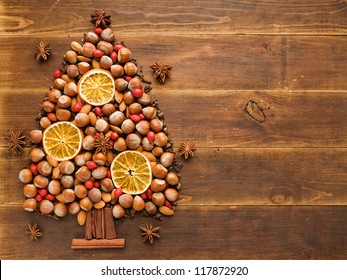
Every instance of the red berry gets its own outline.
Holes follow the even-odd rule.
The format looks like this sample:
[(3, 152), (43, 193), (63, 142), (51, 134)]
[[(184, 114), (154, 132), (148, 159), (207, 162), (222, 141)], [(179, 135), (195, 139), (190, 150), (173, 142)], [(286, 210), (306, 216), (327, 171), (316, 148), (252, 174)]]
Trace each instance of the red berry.
[(94, 186), (94, 182), (90, 180), (87, 180), (84, 184), (87, 189), (92, 189)]
[(171, 209), (172, 209), (172, 207), (171, 203), (167, 200), (165, 200), (165, 203), (164, 203), (166, 207), (167, 207)]
[(43, 199), (43, 197), (39, 194), (38, 193), (35, 197), (35, 198), (37, 202), (41, 202)]
[(103, 56), (104, 54), (102, 51), (97, 49), (98, 50), (93, 51), (93, 53), (92, 53), (95, 58), (99, 58)]
[(89, 170), (95, 170), (93, 169), (97, 168), (97, 164), (95, 162), (91, 161), (87, 161), (86, 166), (87, 166)]
[(153, 131), (149, 131), (147, 134), (147, 139), (148, 137), (149, 142), (153, 142), (155, 138), (155, 133)]
[(129, 115), (129, 117), (132, 121), (136, 123), (140, 121), (141, 119), (141, 117), (137, 114), (131, 114), (133, 115)]
[(149, 188), (146, 193), (147, 193), (148, 198), (151, 199), (152, 199), (153, 191)]
[(95, 181), (94, 183), (94, 187), (97, 188), (101, 187), (100, 186), (100, 182), (99, 181)]
[(117, 132), (113, 132), (110, 134), (110, 138), (113, 140), (117, 140), (119, 136)]
[(82, 108), (83, 106), (81, 102), (78, 102), (73, 105), (72, 110), (74, 113), (78, 113)]
[(143, 93), (144, 92), (140, 89), (135, 89), (132, 91), (133, 97), (134, 95), (137, 99), (138, 98), (142, 97)]
[(96, 137), (100, 137), (100, 133), (98, 132), (96, 132), (94, 136)]
[(94, 30), (95, 33), (99, 35), (102, 33), (103, 29), (99, 27), (96, 27)]
[(111, 51), (110, 57), (114, 63), (117, 62), (117, 58), (118, 56), (117, 52), (113, 51), (112, 53)]
[(62, 74), (61, 70), (57, 69), (53, 74), (54, 78), (59, 78), (63, 75)]
[(117, 198), (119, 198), (122, 194), (123, 193), (122, 188), (118, 188), (114, 190), (114, 196)]
[(129, 81), (133, 78), (130, 76), (126, 76), (125, 79), (127, 82), (131, 82)]
[(100, 107), (96, 107), (95, 106), (94, 111), (97, 116), (102, 116), (103, 112), (102, 114), (102, 109)]
[(138, 114), (142, 121), (145, 117), (142, 113), (140, 113)]
[(111, 178), (111, 174), (110, 170), (107, 170), (107, 178), (111, 179), (109, 178)]
[(145, 193), (143, 193), (139, 196), (144, 200), (148, 199), (147, 198), (147, 194)]
[(42, 197), (45, 197), (48, 193), (47, 189), (43, 188), (45, 189), (39, 189), (38, 192)]
[(54, 201), (55, 200), (55, 196), (52, 194), (49, 193), (45, 196), (45, 200), (46, 199), (50, 201)]
[(35, 175), (38, 175), (37, 165), (35, 163), (31, 163), (29, 168), (31, 172)]
[(114, 141), (113, 140), (109, 140), (108, 143), (112, 148), (114, 145)]
[(119, 44), (115, 44), (114, 47), (114, 49), (117, 53), (122, 47), (123, 49), (123, 45)]

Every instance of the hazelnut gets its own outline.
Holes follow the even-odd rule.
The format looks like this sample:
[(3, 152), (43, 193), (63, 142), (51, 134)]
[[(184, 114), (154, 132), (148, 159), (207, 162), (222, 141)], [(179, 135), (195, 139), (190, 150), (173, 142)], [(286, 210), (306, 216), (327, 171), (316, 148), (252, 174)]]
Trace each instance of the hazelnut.
[(148, 214), (153, 215), (157, 212), (157, 206), (151, 201), (149, 201), (145, 203), (145, 208)]
[(127, 135), (126, 139), (126, 143), (128, 148), (133, 150), (137, 149), (140, 145), (141, 143), (141, 139), (137, 134), (133, 133), (132, 133), (128, 135)]
[(118, 64), (115, 64), (111, 66), (110, 70), (112, 74), (115, 78), (119, 78), (124, 76), (124, 70), (123, 66), (122, 66)]
[(165, 190), (167, 185), (166, 181), (161, 179), (156, 179), (158, 178), (154, 179), (153, 179), (151, 183), (150, 187), (153, 192), (160, 192)]
[(136, 125), (136, 127), (135, 125), (137, 131), (142, 135), (147, 135), (147, 134), (150, 130), (150, 123), (146, 120), (140, 120)]
[(126, 134), (129, 134), (133, 132), (135, 128), (135, 126), (134, 122), (130, 119), (126, 119), (126, 121), (125, 119), (121, 126), (122, 131)]
[(99, 64), (102, 69), (110, 69), (110, 67), (111, 67), (113, 63), (112, 59), (108, 56), (107, 55), (103, 55), (100, 59), (100, 60)]
[(132, 114), (138, 114), (142, 112), (142, 105), (137, 102), (135, 102), (131, 104), (128, 107), (129, 113)]
[(49, 117), (42, 117), (40, 120), (40, 126), (44, 129), (50, 126), (51, 125), (51, 121), (47, 118)]
[(105, 192), (111, 192), (114, 188), (114, 186), (112, 180), (109, 178), (105, 178), (100, 181), (101, 189)]
[(118, 62), (122, 64), (123, 64), (129, 61), (131, 57), (131, 52), (128, 48), (124, 47), (122, 48), (118, 51)]
[(94, 149), (94, 145), (95, 141), (94, 137), (90, 135), (86, 135), (88, 136), (85, 136), (82, 143), (83, 149), (88, 150), (89, 150), (89, 151)]
[(76, 126), (80, 127), (84, 127), (88, 125), (90, 121), (89, 116), (88, 117), (87, 113), (79, 112), (81, 113), (78, 113), (75, 117), (75, 122)]
[(61, 91), (57, 89), (54, 88), (49, 91), (47, 97), (48, 95), (48, 100), (51, 102), (56, 103), (59, 98), (61, 95)]
[(57, 89), (62, 90), (63, 90), (65, 85), (67, 82), (61, 78), (58, 78), (54, 80), (54, 85)]
[(122, 92), (127, 88), (128, 84), (128, 83), (125, 79), (121, 78), (117, 78), (115, 81), (115, 87), (117, 91)]
[(145, 203), (143, 199), (138, 195), (136, 195), (133, 200), (133, 204), (132, 206), (134, 210), (138, 211), (142, 211), (145, 207)]
[[(68, 77), (72, 79), (77, 77), (79, 74), (79, 70), (77, 66), (77, 65), (72, 64), (67, 67), (67, 71)], [(77, 62), (77, 58), (76, 56), (76, 60)]]
[(154, 145), (153, 141), (151, 142), (149, 141), (147, 137), (143, 137), (142, 141), (141, 145), (142, 143), (142, 146), (145, 151), (151, 151), (153, 149)]
[(62, 174), (72, 174), (74, 172), (75, 168), (75, 167), (72, 161), (66, 160), (62, 161), (59, 165), (59, 168)]
[(155, 135), (154, 144), (161, 147), (162, 147), (166, 146), (168, 143), (168, 138), (164, 132), (159, 132)]
[(84, 43), (82, 50), (82, 55), (86, 57), (92, 58), (93, 57), (93, 53), (96, 49), (96, 47), (91, 43), (87, 41), (88, 42)]
[(144, 107), (142, 110), (143, 115), (147, 118), (145, 119), (151, 120), (155, 118), (156, 116), (156, 110), (155, 108), (151, 106), (146, 106), (148, 107)]
[(41, 175), (37, 175), (37, 177), (36, 175), (33, 181), (34, 185), (38, 188), (46, 188), (48, 185), (49, 181), (47, 177)]
[(51, 175), (52, 171), (52, 167), (48, 162), (48, 161), (43, 160), (41, 161), (37, 164), (37, 169), (40, 174), (47, 177), (47, 176)]
[(102, 179), (106, 177), (107, 175), (107, 168), (103, 166), (100, 166), (98, 167), (92, 171), (92, 176), (96, 179)]
[(57, 194), (61, 193), (61, 185), (60, 181), (56, 180), (51, 180), (48, 185), (48, 189), (49, 193), (50, 193), (54, 195), (59, 195)]
[(154, 194), (153, 192), (152, 199), (153, 203), (157, 206), (161, 206), (164, 205), (165, 199), (165, 197), (163, 193), (159, 192), (155, 192)]
[(159, 147), (157, 146), (153, 148), (152, 152), (154, 156), (162, 156), (160, 155), (164, 152), (162, 147)]
[(137, 77), (133, 77), (135, 78), (132, 78), (129, 82), (128, 86), (129, 90), (140, 89), (141, 89), (142, 91), (143, 87), (141, 80)]
[(98, 130), (100, 132), (107, 132), (109, 129), (109, 125), (107, 121), (101, 118), (99, 119), (97, 119), (95, 126), (96, 130)]
[(88, 192), (88, 190), (84, 185), (80, 184), (79, 184), (74, 187), (74, 189), (75, 195), (80, 199), (84, 198), (87, 194)]
[(80, 206), (78, 202), (76, 201), (73, 202), (68, 205), (68, 209), (69, 213), (74, 215), (78, 214), (81, 209), (80, 210)]
[(150, 104), (151, 100), (151, 99), (150, 95), (144, 92), (142, 96), (136, 100), (141, 104), (141, 105), (146, 106)]
[(66, 108), (70, 107), (72, 102), (71, 97), (70, 97), (66, 95), (62, 95), (58, 100), (57, 102), (60, 108)]
[(175, 157), (174, 159), (174, 154), (170, 152), (163, 152), (165, 153), (161, 154), (160, 159), (160, 163), (164, 166), (168, 168), (169, 167), (173, 164)]
[(97, 49), (102, 51), (105, 55), (109, 55), (113, 50), (113, 47), (111, 43), (104, 41), (99, 41), (97, 45)]
[(97, 132), (94, 126), (89, 126), (85, 129), (84, 133), (85, 131), (85, 135), (88, 135), (95, 136), (96, 132)]
[(107, 42), (111, 42), (111, 44), (114, 40), (115, 39), (113, 31), (111, 28), (106, 28), (102, 31), (101, 35), (100, 35), (103, 40)]
[(23, 183), (28, 184), (26, 183), (31, 183), (33, 178), (33, 175), (31, 171), (29, 170), (31, 169), (22, 169), (19, 174), (19, 180)]
[(75, 174), (76, 179), (81, 182), (84, 182), (90, 179), (91, 175), (91, 171), (86, 167), (88, 166), (83, 166), (79, 168)]
[(123, 217), (124, 215), (125, 217), (125, 212), (124, 208), (121, 205), (117, 204), (113, 206), (112, 210), (113, 216), (115, 219), (119, 219)]
[(77, 53), (75, 51), (71, 50), (67, 51), (67, 52), (64, 57), (65, 60), (71, 64), (75, 64), (77, 61)]
[(127, 148), (126, 140), (124, 138), (120, 137), (114, 142), (114, 149), (119, 152), (125, 151)]
[(36, 202), (35, 198), (29, 198), (25, 200), (24, 201), (22, 205), (22, 206), (24, 209), (25, 210), (31, 212), (35, 211), (37, 207), (37, 200)]
[(126, 75), (129, 76), (134, 76), (136, 74), (137, 70), (137, 66), (132, 62), (127, 62), (124, 66), (124, 70)]
[(100, 38), (99, 37), (95, 32), (89, 31), (91, 32), (89, 32), (85, 35), (85, 39), (87, 43), (88, 42), (94, 45), (97, 44)]
[(37, 193), (37, 189), (35, 185), (33, 184), (28, 184), (23, 187), (23, 191), (24, 195), (28, 198), (34, 197)]
[(131, 91), (128, 91), (124, 93), (123, 96), (123, 100), (126, 105), (129, 105), (135, 102), (135, 98), (133, 94), (132, 95)]
[(76, 197), (74, 191), (75, 190), (69, 189), (64, 189), (62, 193), (62, 197), (65, 202), (68, 203), (72, 202), (74, 201)]
[(177, 201), (178, 197), (178, 193), (177, 190), (176, 190), (172, 188), (167, 188), (164, 193), (165, 197), (170, 201), (172, 202)]
[(132, 195), (128, 194), (122, 194), (119, 198), (119, 203), (122, 207), (126, 208), (130, 208), (131, 207), (133, 202), (133, 198)]
[(52, 202), (46, 199), (45, 199), (40, 202), (40, 208), (39, 206), (40, 211), (42, 214), (46, 214), (47, 215), (52, 213), (54, 209), (54, 206)]
[(101, 191), (97, 188), (93, 188), (88, 191), (88, 196), (92, 202), (96, 203), (97, 202), (101, 200)]
[(63, 175), (60, 180), (60, 181), (64, 188), (69, 189), (67, 188), (72, 188), (74, 184), (74, 177), (70, 175)]
[(174, 186), (178, 184), (179, 182), (179, 178), (176, 173), (172, 172), (169, 172), (166, 177), (165, 179), (168, 184)]
[(102, 166), (106, 164), (106, 155), (105, 155), (101, 152), (94, 154), (93, 155), (92, 159), (97, 165)]
[(53, 167), (57, 167), (58, 165), (58, 160), (52, 156), (50, 155), (46, 155), (46, 159), (51, 166)]
[(156, 133), (160, 132), (161, 130), (162, 132), (163, 126), (162, 120), (161, 122), (158, 118), (154, 118), (156, 119), (152, 119), (150, 122), (150, 124), (151, 130), (152, 130)]
[(29, 138), (32, 143), (37, 144), (41, 142), (42, 141), (42, 137), (43, 135), (41, 130), (31, 130), (29, 134)]
[(167, 176), (168, 172), (168, 171), (161, 163), (157, 163), (152, 169), (152, 174), (153, 172), (154, 177), (161, 179), (165, 178)]
[(116, 110), (115, 105), (110, 103), (105, 104), (102, 108), (102, 111), (105, 116), (109, 116), (115, 112)]
[(79, 204), (82, 210), (88, 211), (92, 210), (93, 206), (93, 203), (88, 196), (86, 197), (85, 197), (81, 199)]
[(55, 215), (59, 217), (65, 217), (67, 214), (67, 209), (66, 205), (60, 202), (59, 202), (54, 205), (54, 210), (53, 210)]
[(38, 162), (42, 160), (44, 158), (45, 154), (41, 149), (37, 148), (34, 148), (30, 150), (29, 155), (31, 161), (34, 162)]
[(68, 82), (64, 87), (64, 94), (68, 96), (72, 97), (77, 95), (77, 87), (76, 83), (72, 82)]
[(74, 161), (75, 159), (75, 164), (78, 166), (83, 166), (87, 163), (86, 162), (84, 158), (84, 154), (78, 154), (78, 156), (77, 154), (75, 158)]
[(62, 109), (60, 108), (56, 110), (56, 116), (59, 121), (66, 121), (70, 120), (71, 116), (71, 111), (70, 111), (67, 109)]
[(120, 125), (124, 122), (125, 118), (124, 113), (120, 111), (115, 111), (117, 112), (112, 113), (108, 119), (111, 125), (115, 125), (119, 126)]
[(82, 75), (89, 71), (91, 66), (90, 65), (88, 62), (79, 62), (77, 66), (80, 74)]

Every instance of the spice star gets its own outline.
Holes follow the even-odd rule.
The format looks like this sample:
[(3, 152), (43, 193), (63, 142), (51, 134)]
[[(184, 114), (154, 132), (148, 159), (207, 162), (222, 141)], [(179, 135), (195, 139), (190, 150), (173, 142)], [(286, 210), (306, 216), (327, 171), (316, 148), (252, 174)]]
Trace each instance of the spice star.
[(35, 223), (34, 225), (30, 225), (30, 223), (28, 226), (29, 230), (25, 232), (27, 233), (29, 238), (32, 242), (34, 240), (38, 241), (38, 238), (43, 236), (43, 234), (38, 227), (39, 226)]
[(113, 148), (110, 144), (109, 141), (110, 141), (110, 137), (109, 136), (107, 137), (102, 133), (98, 136), (96, 136), (94, 137), (95, 141), (94, 146), (96, 149), (95, 153), (97, 153), (101, 152), (104, 154), (106, 154), (107, 150), (109, 150)]
[(159, 227), (153, 228), (153, 226), (151, 225), (146, 224), (146, 227), (140, 226), (140, 228), (143, 232), (144, 233), (140, 234), (144, 236), (144, 241), (145, 243), (148, 239), (151, 244), (155, 243), (154, 242), (154, 237), (159, 238), (160, 238), (159, 234), (155, 233), (161, 228)]
[(158, 79), (160, 83), (164, 83), (166, 78), (166, 77), (171, 75), (171, 72), (172, 66), (165, 64), (164, 65), (162, 61), (160, 63), (156, 62), (155, 64), (149, 66), (152, 70), (154, 74), (154, 77)]
[(13, 131), (10, 131), (10, 135), (5, 137), (4, 138), (5, 141), (9, 143), (8, 150), (14, 149), (17, 152), (21, 152), (22, 150), (22, 145), (26, 144), (25, 143), (24, 138), (25, 140), (25, 136), (20, 134), (22, 133), (19, 131), (18, 130), (15, 134)]
[(34, 54), (36, 55), (36, 59), (38, 60), (42, 57), (45, 60), (47, 60), (49, 55), (51, 54), (51, 48), (49, 47), (49, 43), (44, 43), (42, 40), (37, 47), (36, 46)]
[(184, 158), (187, 159), (190, 157), (188, 156), (194, 156), (194, 152), (196, 149), (194, 144), (190, 143), (182, 143), (180, 147), (179, 146), (179, 151), (180, 151), (179, 155), (184, 155)]
[(110, 21), (111, 15), (107, 15), (105, 9), (100, 9), (102, 10), (95, 10), (95, 11), (91, 16), (92, 19), (89, 21), (94, 24), (95, 24), (96, 27), (100, 27), (104, 28), (111, 24), (111, 19)]

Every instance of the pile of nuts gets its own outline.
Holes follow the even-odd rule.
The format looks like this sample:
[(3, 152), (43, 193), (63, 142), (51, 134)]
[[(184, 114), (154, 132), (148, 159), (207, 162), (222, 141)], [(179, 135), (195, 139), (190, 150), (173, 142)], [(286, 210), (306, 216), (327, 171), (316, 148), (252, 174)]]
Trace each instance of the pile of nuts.
[[(54, 83), (43, 102), (39, 120), (40, 128), (31, 131), (29, 135), (32, 145), (29, 155), (30, 166), (20, 171), (19, 178), (24, 185), (23, 191), (26, 198), (22, 207), (28, 211), (38, 211), (42, 214), (63, 217), (69, 213), (77, 216), (77, 221), (81, 226), (85, 223), (86, 211), (112, 206), (113, 216), (117, 220), (137, 212), (159, 218), (163, 215), (173, 216), (180, 186), (178, 170), (174, 167), (177, 163), (167, 131), (163, 114), (159, 109), (156, 101), (151, 101), (136, 63), (130, 50), (122, 44), (116, 41), (112, 28), (98, 28), (85, 34), (83, 44), (73, 41), (64, 57), (64, 67), (54, 72)], [(151, 163), (153, 179), (147, 191), (139, 195), (131, 195), (114, 186), (109, 168), (114, 158), (124, 150), (135, 150), (143, 153)], [(84, 135), (81, 152), (73, 159), (60, 162), (45, 153), (42, 146), (43, 130), (58, 121), (70, 121), (80, 128)], [(93, 106), (84, 102), (78, 95), (78, 81), (88, 70), (101, 68), (110, 71), (115, 79), (115, 96), (112, 101), (102, 106)], [(105, 141), (104, 150), (96, 148), (95, 142), (102, 136)]]

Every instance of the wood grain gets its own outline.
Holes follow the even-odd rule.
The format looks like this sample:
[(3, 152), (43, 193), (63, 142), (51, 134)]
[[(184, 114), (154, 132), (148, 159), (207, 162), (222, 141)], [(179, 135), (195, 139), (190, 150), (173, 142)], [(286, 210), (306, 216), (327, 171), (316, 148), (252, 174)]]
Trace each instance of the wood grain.
[[(129, 220), (117, 225), (118, 237), (125, 238), (126, 248), (120, 249), (70, 250), (71, 240), (83, 236), (83, 228), (78, 226), (76, 221), (72, 215), (58, 221), (30, 213), (16, 207), (1, 206), (0, 211), (1, 223), (8, 225), (0, 229), (1, 250), (0, 255), (1, 259), (126, 259), (343, 259), (347, 253), (345, 245), (347, 240), (346, 234), (347, 226), (345, 222), (346, 212), (346, 207), (253, 207), (195, 206), (191, 207), (181, 206), (177, 211), (175, 216), (169, 217), (160, 222), (151, 218), (136, 217), (133, 221)], [(139, 225), (150, 223), (160, 227), (159, 233), (161, 238), (155, 240), (154, 246), (143, 242)], [(30, 242), (25, 235), (27, 224), (36, 222), (39, 224), (44, 235), (39, 242)], [(174, 241), (176, 246), (171, 246)], [(16, 220), (11, 219), (15, 215)]]
[[(107, 1), (98, 1), (98, 6), (105, 7), (112, 16), (113, 22), (119, 32), (138, 35), (143, 33), (151, 35), (156, 34), (167, 36), (168, 32), (172, 34), (301, 34), (345, 34), (347, 22), (345, 15), (346, 9), (346, 1), (315, 0), (306, 2), (281, 0), (277, 1), (262, 0), (258, 1), (214, 1), (212, 5), (209, 0), (187, 2), (182, 0), (178, 0), (165, 4), (161, 1), (152, 1), (146, 4), (142, 1), (119, 1), (113, 6)], [(30, 1), (20, 0), (9, 9), (4, 10), (1, 20), (2, 33), (13, 33), (32, 36), (54, 33), (58, 36), (65, 36), (72, 33), (77, 34), (85, 32), (83, 25), (88, 21), (96, 3), (92, 1), (74, 1), (74, 7), (71, 3), (51, 0), (47, 1), (42, 5), (41, 1)], [(3, 3), (5, 7), (11, 5), (12, 1), (8, 0)]]
[[(346, 1), (316, 0), (304, 1), (284, 0), (172, 1), (168, 4), (161, 1), (97, 1), (72, 1), (4, 0), (0, 5), (0, 133), (5, 136), (9, 129), (22, 131), (27, 135), (29, 131), (37, 127), (34, 119), (40, 109), (40, 103), (53, 81), (52, 74), (61, 64), (71, 41), (80, 41), (84, 33), (94, 28), (89, 22), (91, 13), (97, 8), (105, 8), (112, 16), (112, 24), (118, 40), (123, 41), (132, 51), (146, 78), (152, 81), (152, 99), (158, 99), (161, 110), (165, 113), (166, 122), (176, 151), (179, 144), (188, 141), (197, 144), (196, 157), (184, 162), (182, 172), (182, 187), (176, 213), (162, 222), (138, 216), (132, 221), (128, 220), (117, 225), (117, 237), (126, 238), (126, 247), (121, 250), (74, 250), (70, 248), (72, 238), (84, 238), (84, 228), (77, 225), (76, 217), (70, 215), (58, 221), (36, 214), (26, 212), (21, 207), (23, 199), (22, 186), (18, 179), (19, 170), (28, 165), (28, 144), (23, 153), (18, 155), (7, 151), (5, 143), (0, 140), (0, 259), (347, 259), (345, 218), (347, 209), (346, 173), (347, 159), (346, 105), (347, 83), (347, 5)], [(173, 67), (173, 76), (163, 85), (154, 80), (148, 66), (162, 59)], [(154, 247), (143, 243), (138, 226), (148, 222), (159, 227), (161, 238), (155, 241)], [(53, 54), (46, 63), (35, 62), (34, 47), (42, 40), (51, 44)], [(25, 235), (27, 224), (38, 222), (45, 236), (38, 242), (30, 242)]]

